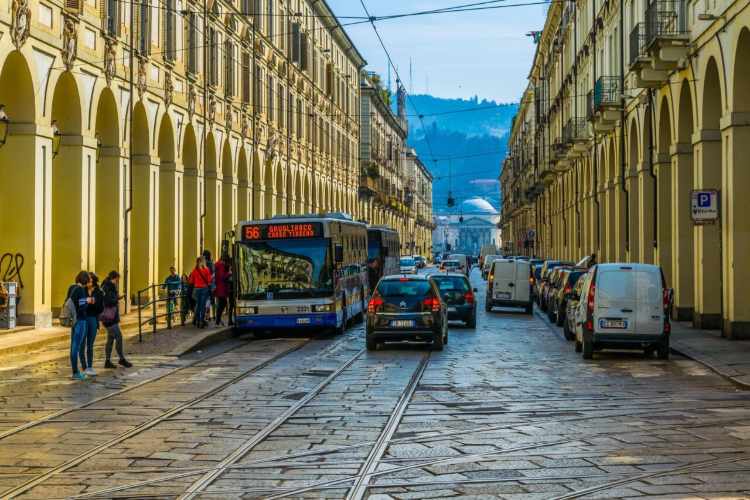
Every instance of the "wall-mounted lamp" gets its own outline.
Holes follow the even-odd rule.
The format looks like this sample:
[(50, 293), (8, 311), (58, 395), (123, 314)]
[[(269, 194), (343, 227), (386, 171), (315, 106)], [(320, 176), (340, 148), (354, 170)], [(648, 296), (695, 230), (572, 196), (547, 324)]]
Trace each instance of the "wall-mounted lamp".
[(102, 145), (102, 141), (101, 136), (98, 132), (95, 136), (97, 145), (96, 148), (96, 164), (100, 163), (101, 157)]
[(53, 133), (52, 142), (52, 158), (54, 158), (58, 155), (61, 143), (62, 135), (59, 129), (57, 124), (57, 120), (53, 120), (51, 124)]
[(0, 147), (4, 146), (7, 140), (9, 125), (10, 120), (6, 113), (4, 104), (0, 104)]

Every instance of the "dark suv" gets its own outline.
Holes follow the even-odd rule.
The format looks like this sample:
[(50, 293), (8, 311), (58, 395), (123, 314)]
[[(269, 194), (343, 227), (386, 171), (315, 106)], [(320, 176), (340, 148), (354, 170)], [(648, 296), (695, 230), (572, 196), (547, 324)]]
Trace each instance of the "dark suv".
[(548, 313), (550, 321), (554, 321), (557, 326), (563, 326), (566, 317), (567, 309), (567, 302), (571, 295), (578, 279), (585, 274), (586, 269), (580, 268), (564, 268), (559, 274), (556, 282), (553, 287), (548, 299)]
[(434, 274), (431, 276), (437, 285), (441, 296), (447, 307), (449, 320), (458, 320), (462, 321), (470, 328), (476, 328), (476, 298), (475, 293), (477, 290), (472, 288), (468, 279), (464, 274), (454, 273), (446, 274)]
[(430, 277), (422, 275), (395, 275), (383, 277), (378, 283), (368, 304), (366, 328), (366, 344), (368, 350), (376, 350), (380, 343), (395, 341), (422, 341), (430, 343), (435, 350), (441, 350), (448, 341), (448, 317), (447, 306), (442, 299), (436, 283)]

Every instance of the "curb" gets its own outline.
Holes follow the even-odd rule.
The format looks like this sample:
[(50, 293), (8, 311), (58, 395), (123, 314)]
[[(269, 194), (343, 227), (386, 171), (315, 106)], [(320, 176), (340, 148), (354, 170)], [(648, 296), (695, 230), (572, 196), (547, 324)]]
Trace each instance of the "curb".
[(690, 349), (676, 347), (673, 342), (670, 347), (672, 351), (696, 362), (704, 366), (720, 376), (724, 378), (739, 388), (746, 390), (750, 390), (750, 383), (742, 381), (733, 376), (697, 355), (691, 353)]

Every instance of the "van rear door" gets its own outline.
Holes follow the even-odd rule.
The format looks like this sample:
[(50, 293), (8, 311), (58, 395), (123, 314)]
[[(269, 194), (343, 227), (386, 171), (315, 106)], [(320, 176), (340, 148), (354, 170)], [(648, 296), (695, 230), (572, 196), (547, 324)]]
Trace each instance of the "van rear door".
[(529, 280), (531, 275), (530, 265), (528, 261), (519, 261), (515, 261), (515, 295), (514, 300), (521, 302), (530, 302), (530, 284)]
[(498, 300), (515, 300), (515, 295), (514, 291), (516, 287), (515, 282), (515, 262), (502, 260), (493, 262), (494, 269), (493, 294), (493, 299)]
[(635, 330), (636, 334), (645, 334), (658, 335), (663, 331), (664, 323), (663, 292), (662, 279), (661, 272), (657, 267), (651, 268), (640, 269), (635, 272), (635, 285), (637, 292), (637, 302)]
[(594, 320), (594, 328), (597, 333), (632, 333), (635, 328), (637, 303), (637, 296), (635, 287), (636, 273), (631, 266), (620, 266), (618, 267), (607, 267), (599, 270), (596, 282), (596, 290)]

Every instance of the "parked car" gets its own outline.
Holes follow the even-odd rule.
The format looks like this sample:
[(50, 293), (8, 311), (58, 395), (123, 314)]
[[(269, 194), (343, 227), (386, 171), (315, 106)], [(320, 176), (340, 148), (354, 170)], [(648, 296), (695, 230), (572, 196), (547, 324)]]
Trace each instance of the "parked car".
[(418, 269), (422, 269), (422, 268), (426, 267), (426, 260), (423, 256), (419, 255), (418, 255), (413, 256), (413, 257), (416, 263)]
[(649, 264), (610, 263), (594, 265), (587, 274), (581, 290), (581, 299), (576, 310), (576, 351), (582, 352), (584, 359), (592, 359), (594, 351), (606, 348), (619, 348), (642, 349), (649, 355), (656, 351), (661, 359), (669, 359), (671, 326), (668, 313), (672, 304), (672, 290), (667, 288), (661, 267)]
[(488, 255), (484, 257), (482, 272), (482, 277), (485, 281), (487, 279), (491, 265), (496, 260), (502, 259), (503, 257), (499, 255)]
[(449, 273), (447, 274), (435, 274), (431, 276), (437, 285), (440, 292), (441, 297), (446, 304), (448, 309), (448, 320), (462, 320), (468, 327), (472, 328), (476, 327), (476, 296), (477, 288), (472, 288), (468, 279), (465, 275), (458, 273)]
[(542, 293), (540, 307), (541, 309), (549, 314), (549, 298), (558, 284), (558, 280), (561, 272), (568, 267), (560, 265), (554, 268), (550, 271), (542, 289)]
[(448, 343), (448, 316), (447, 307), (434, 280), (425, 275), (397, 275), (383, 277), (378, 283), (368, 304), (366, 327), (366, 345), (368, 350), (376, 350), (380, 343), (395, 341), (421, 341), (430, 343), (435, 350), (442, 350), (444, 345)]
[(539, 279), (536, 284), (536, 292), (538, 303), (541, 309), (546, 312), (546, 305), (543, 300), (545, 296), (545, 290), (548, 284), (549, 276), (554, 268), (568, 263), (558, 260), (548, 260), (543, 263)]
[(459, 262), (455, 260), (445, 260), (441, 262), (439, 269), (440, 271), (452, 273), (462, 273)]
[(523, 307), (527, 315), (533, 312), (533, 303), (531, 298), (530, 273), (530, 266), (528, 261), (503, 259), (494, 261), (489, 275), (485, 309), (488, 313), (495, 307)]
[(410, 257), (401, 257), (400, 262), (400, 273), (405, 274), (417, 274), (417, 264), (414, 258)]
[(563, 333), (566, 339), (570, 341), (575, 339), (576, 323), (576, 311), (581, 295), (581, 290), (586, 278), (586, 271), (577, 280), (575, 286), (569, 295), (566, 301), (566, 312), (563, 327)]
[(550, 296), (548, 305), (550, 321), (552, 321), (558, 326), (563, 326), (566, 317), (567, 309), (567, 303), (579, 278), (585, 274), (586, 270), (579, 268), (562, 268), (553, 291)]
[(531, 264), (531, 284), (532, 300), (539, 303), (538, 296), (538, 284), (540, 283), (542, 264)]

